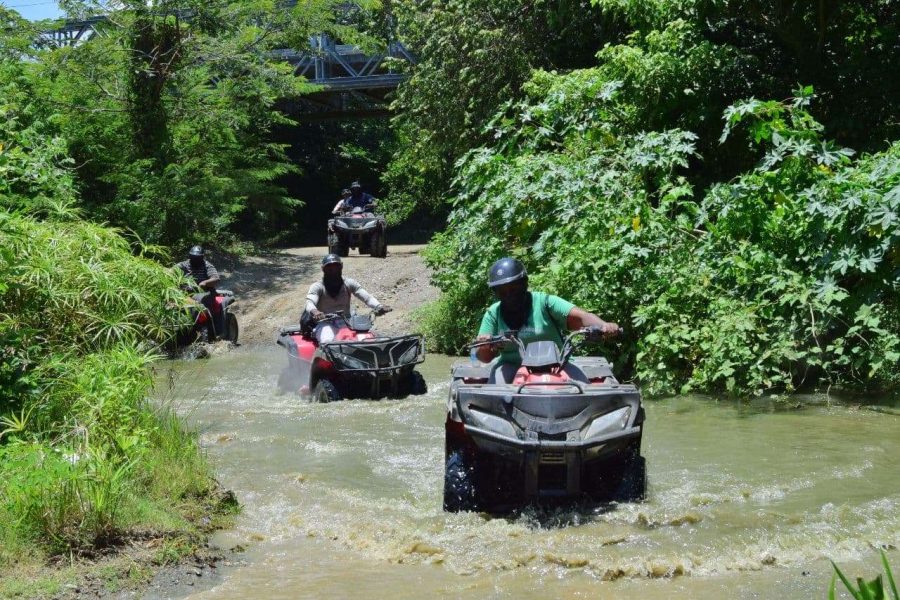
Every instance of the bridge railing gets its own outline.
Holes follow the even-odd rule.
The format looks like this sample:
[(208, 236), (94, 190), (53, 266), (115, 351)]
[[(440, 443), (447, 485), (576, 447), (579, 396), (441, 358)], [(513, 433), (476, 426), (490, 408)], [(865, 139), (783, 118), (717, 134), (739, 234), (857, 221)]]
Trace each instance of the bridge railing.
[[(339, 44), (327, 34), (320, 34), (309, 37), (309, 47), (302, 49), (279, 49), (272, 54), (294, 65), (294, 75), (302, 76), (312, 82), (333, 90), (355, 90), (395, 88), (406, 76), (395, 71), (389, 59), (396, 59), (415, 64), (415, 59), (401, 42), (390, 42), (385, 51), (374, 55), (367, 55), (356, 46)], [(107, 21), (106, 17), (100, 16), (80, 21), (67, 21), (64, 26), (57, 29), (43, 32), (43, 37), (46, 42), (57, 47), (78, 45), (91, 39), (102, 31), (102, 24)]]

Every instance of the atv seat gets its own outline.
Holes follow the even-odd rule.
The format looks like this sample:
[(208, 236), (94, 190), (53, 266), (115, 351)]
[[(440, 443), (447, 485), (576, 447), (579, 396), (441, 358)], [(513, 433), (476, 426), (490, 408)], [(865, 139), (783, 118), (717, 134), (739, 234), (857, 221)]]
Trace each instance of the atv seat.
[[(521, 367), (519, 365), (508, 363), (495, 363), (491, 369), (491, 373), (487, 383), (500, 384), (510, 384), (514, 381), (516, 374)], [(585, 383), (590, 383), (590, 379), (586, 375), (579, 367), (568, 362), (564, 367), (564, 372), (573, 380)]]

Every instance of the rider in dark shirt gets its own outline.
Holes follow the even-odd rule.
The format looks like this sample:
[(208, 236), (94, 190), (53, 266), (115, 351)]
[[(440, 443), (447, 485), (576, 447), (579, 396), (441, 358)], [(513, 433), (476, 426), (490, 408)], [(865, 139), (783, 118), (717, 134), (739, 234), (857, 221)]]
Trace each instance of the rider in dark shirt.
[(350, 190), (351, 194), (350, 197), (344, 200), (344, 206), (346, 210), (351, 210), (356, 207), (365, 208), (376, 203), (376, 199), (371, 195), (362, 191), (361, 184), (357, 181), (352, 183)]
[(223, 312), (218, 306), (215, 300), (216, 296), (216, 286), (220, 280), (218, 272), (214, 265), (205, 259), (204, 249), (200, 245), (196, 245), (189, 250), (188, 259), (176, 265), (185, 276), (193, 280), (205, 292), (194, 295), (194, 299), (204, 305), (212, 315), (211, 324), (213, 328), (210, 339), (215, 339), (216, 334), (221, 335), (224, 331)]

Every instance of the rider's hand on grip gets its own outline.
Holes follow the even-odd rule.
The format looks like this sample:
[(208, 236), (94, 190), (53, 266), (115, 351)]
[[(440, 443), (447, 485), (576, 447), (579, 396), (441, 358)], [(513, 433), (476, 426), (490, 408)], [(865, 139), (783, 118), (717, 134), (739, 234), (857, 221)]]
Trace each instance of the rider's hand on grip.
[(392, 311), (394, 309), (393, 308), (387, 305), (380, 305), (374, 309), (374, 313), (378, 316), (379, 316)]
[(315, 321), (320, 321), (325, 318), (325, 314), (322, 312), (318, 310), (312, 310), (311, 313), (312, 319)]
[(623, 333), (623, 329), (615, 323), (609, 323), (607, 322), (600, 326), (590, 326), (583, 329), (585, 333), (585, 340), (589, 342), (600, 342), (602, 339), (614, 337)]
[(477, 347), (488, 346), (491, 351), (495, 352), (498, 348), (497, 344), (493, 343), (488, 343), (495, 339), (495, 336), (483, 334), (477, 336), (471, 345), (473, 348)]

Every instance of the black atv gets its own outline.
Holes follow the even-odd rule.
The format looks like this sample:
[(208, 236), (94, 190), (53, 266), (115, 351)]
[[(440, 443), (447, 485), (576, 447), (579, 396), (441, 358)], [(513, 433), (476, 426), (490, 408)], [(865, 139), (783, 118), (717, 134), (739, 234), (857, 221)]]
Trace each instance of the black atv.
[(348, 212), (336, 216), (328, 221), (328, 244), (329, 252), (342, 257), (348, 256), (350, 248), (358, 248), (360, 254), (369, 254), (373, 257), (383, 258), (387, 257), (386, 222), (384, 217), (375, 213), (373, 205), (364, 208), (357, 207)]
[(514, 331), (478, 344), (509, 344), (518, 348), (523, 361), (508, 383), (492, 365), (455, 365), (452, 369), (445, 427), (445, 459), (444, 510), (453, 512), (472, 510), (508, 512), (526, 504), (548, 504), (583, 499), (593, 502), (631, 502), (643, 500), (646, 492), (646, 465), (640, 452), (644, 418), (640, 392), (635, 386), (618, 382), (604, 357), (570, 358), (579, 336), (597, 333), (586, 328), (568, 336), (561, 351), (552, 340), (523, 344)]

